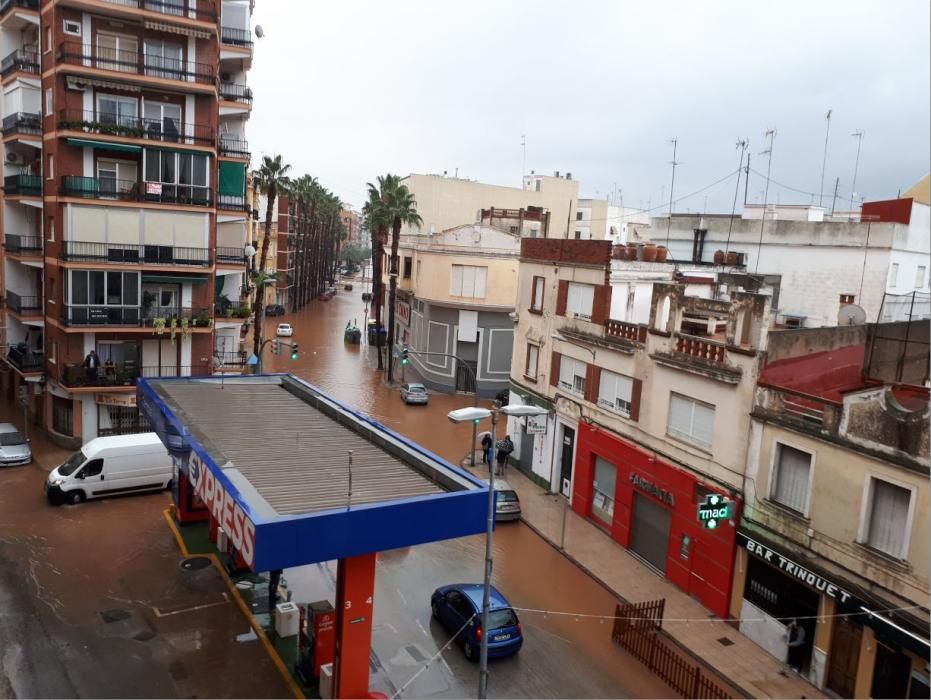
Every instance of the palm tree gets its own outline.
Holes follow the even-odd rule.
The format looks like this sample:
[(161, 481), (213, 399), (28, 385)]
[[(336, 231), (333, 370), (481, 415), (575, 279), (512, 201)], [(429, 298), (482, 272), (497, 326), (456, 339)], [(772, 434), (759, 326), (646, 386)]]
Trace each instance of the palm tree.
[(273, 211), (276, 199), (280, 193), (288, 192), (289, 183), (288, 175), (291, 165), (283, 164), (281, 154), (273, 157), (264, 156), (263, 161), (258, 170), (253, 173), (254, 182), (257, 190), (266, 196), (266, 211), (264, 235), (262, 243), (259, 268), (256, 274), (256, 289), (254, 343), (254, 354), (258, 356), (261, 351), (262, 337), (262, 326), (265, 296), (264, 286), (267, 281), (263, 276), (265, 272), (270, 241)]
[(372, 240), (372, 297), (371, 304), (374, 310), (376, 333), (376, 345), (378, 356), (377, 370), (384, 370), (381, 350), (381, 339), (380, 330), (382, 326), (382, 309), (381, 309), (383, 281), (381, 277), (383, 265), (384, 246), (387, 241), (388, 231), (391, 222), (382, 204), (379, 191), (370, 185), (369, 190), (369, 199), (363, 207), (363, 214), (366, 224), (366, 228), (371, 232)]
[[(391, 252), (389, 268), (388, 333), (388, 341), (389, 353), (394, 348), (394, 336), (397, 281), (399, 270), (398, 250), (402, 225), (421, 227), (422, 219), (418, 212), (415, 197), (396, 175), (388, 174), (377, 178), (378, 188), (368, 182), (370, 201), (375, 194), (383, 216), (391, 229)], [(388, 363), (388, 382), (393, 381), (393, 363)]]

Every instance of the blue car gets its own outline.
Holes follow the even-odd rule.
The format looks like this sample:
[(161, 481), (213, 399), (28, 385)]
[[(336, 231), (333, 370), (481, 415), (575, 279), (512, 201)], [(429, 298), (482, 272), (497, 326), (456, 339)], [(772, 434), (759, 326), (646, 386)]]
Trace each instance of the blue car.
[[(485, 632), (482, 628), (482, 618), (483, 584), (452, 584), (435, 589), (431, 597), (431, 608), (434, 616), (450, 634), (454, 634), (465, 626), (459, 637), (466, 659), (478, 660), (482, 636)], [(515, 612), (502, 594), (492, 586), (490, 590), (488, 656), (494, 658), (508, 656), (519, 652), (523, 642), (521, 625)]]

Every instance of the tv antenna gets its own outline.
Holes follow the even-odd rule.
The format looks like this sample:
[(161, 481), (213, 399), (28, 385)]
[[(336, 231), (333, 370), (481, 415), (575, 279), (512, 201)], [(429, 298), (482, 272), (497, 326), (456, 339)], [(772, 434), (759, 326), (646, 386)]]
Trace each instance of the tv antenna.
[(856, 205), (856, 200), (857, 196), (856, 191), (856, 183), (859, 159), (861, 151), (862, 142), (865, 132), (859, 129), (850, 135), (857, 139), (858, 144), (851, 188), (851, 208), (853, 209)]
[(826, 160), (828, 151), (828, 147), (830, 128), (830, 123), (832, 112), (830, 108), (826, 114), (826, 130), (822, 168), (820, 189), (819, 198), (819, 207), (823, 205), (823, 194), (826, 165)]
[(673, 146), (673, 158), (670, 163), (672, 167), (672, 172), (669, 205), (669, 215), (667, 220), (666, 243), (668, 249), (669, 244), (672, 210), (674, 193), (675, 173), (676, 166), (679, 164), (676, 160), (678, 137), (674, 137), (669, 141)]
[(754, 272), (758, 271), (764, 232), (766, 211), (768, 200), (768, 192), (770, 179), (773, 147), (777, 129), (775, 127), (766, 129), (764, 134), (764, 138), (769, 137), (769, 148), (761, 152), (760, 155), (768, 155), (768, 161), (766, 179), (763, 195), (763, 201), (760, 234)]

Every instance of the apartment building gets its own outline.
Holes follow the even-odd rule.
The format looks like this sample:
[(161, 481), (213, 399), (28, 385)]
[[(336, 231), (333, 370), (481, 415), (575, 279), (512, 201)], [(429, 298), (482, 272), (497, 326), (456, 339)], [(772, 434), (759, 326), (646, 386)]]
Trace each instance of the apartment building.
[[(570, 238), (578, 240), (608, 240), (616, 244), (626, 244), (630, 240), (647, 240), (651, 222), (649, 214), (637, 209), (609, 204), (608, 200), (588, 198), (580, 198), (578, 202), (574, 221), (572, 222)], [(635, 230), (639, 232), (638, 237), (630, 234)]]
[(360, 212), (353, 210), (350, 204), (343, 203), (340, 214), (340, 220), (346, 233), (345, 243), (355, 245), (366, 245), (367, 242), (363, 240), (360, 223), (361, 221), (361, 216)]
[(64, 444), (79, 444), (96, 436), (145, 430), (134, 402), (137, 377), (207, 374), (234, 359), (225, 339), (244, 321), (238, 312), (245, 277), (244, 246), (247, 241), (246, 174), (250, 156), (244, 130), (253, 98), (245, 80), (252, 63), (251, 4), (248, 0), (40, 0), (11, 0), (0, 7), (3, 157), (3, 272), (9, 393), (30, 386), (30, 410), (36, 421)]
[(731, 612), (744, 634), (781, 659), (786, 658), (786, 621), (796, 617), (807, 634), (797, 664), (813, 684), (843, 698), (927, 697), (929, 693), (929, 512), (929, 462), (928, 323), (924, 321), (771, 332), (753, 408), (743, 516), (739, 530)]

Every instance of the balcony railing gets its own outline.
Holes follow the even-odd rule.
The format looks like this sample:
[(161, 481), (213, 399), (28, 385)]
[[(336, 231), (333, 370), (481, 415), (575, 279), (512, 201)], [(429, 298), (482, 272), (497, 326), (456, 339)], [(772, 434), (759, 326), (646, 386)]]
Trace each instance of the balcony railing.
[(218, 143), (219, 152), (221, 156), (227, 156), (249, 158), (251, 155), (249, 148), (248, 141), (220, 136)]
[(212, 193), (209, 188), (195, 185), (183, 185), (160, 183), (77, 176), (62, 176), (61, 195), (70, 197), (178, 204), (184, 204), (202, 206), (212, 206)]
[(221, 42), (225, 44), (246, 47), (253, 47), (253, 42), (251, 30), (243, 29), (227, 27), (221, 27)]
[(6, 290), (6, 305), (9, 310), (21, 315), (40, 315), (42, 311), (42, 305), (40, 296), (23, 296), (10, 290)]
[(41, 254), (42, 250), (42, 241), (41, 237), (35, 236), (23, 236), (16, 234), (6, 234), (4, 238), (4, 243), (7, 253), (12, 254)]
[(2, 134), (5, 136), (17, 133), (36, 135), (42, 135), (42, 123), (40, 114), (36, 113), (17, 112), (4, 117), (2, 123)]
[(214, 65), (152, 55), (144, 55), (138, 51), (126, 51), (68, 41), (60, 46), (58, 57), (59, 62), (71, 63), (99, 69), (136, 74), (150, 77), (208, 84), (215, 84), (215, 70)]
[(196, 10), (192, 7), (194, 3), (183, 0), (103, 0), (110, 4), (156, 12), (167, 15), (212, 21), (216, 20), (216, 11), (212, 4), (206, 0), (196, 0)]
[(64, 376), (60, 379), (64, 385), (72, 388), (134, 386), (140, 377), (163, 377), (202, 376), (210, 374), (209, 366), (205, 364), (182, 366), (139, 366), (135, 363), (126, 362), (104, 363), (94, 371), (79, 365), (71, 364), (65, 366)]
[[(211, 319), (211, 310), (201, 307), (168, 307), (150, 308), (144, 311), (142, 307), (127, 306), (83, 305), (64, 305), (62, 312), (62, 322), (68, 326), (122, 326), (155, 328), (157, 334), (171, 335), (185, 332), (185, 329), (210, 327)], [(173, 320), (176, 327), (171, 328)]]
[(243, 248), (239, 247), (216, 247), (216, 258), (217, 262), (245, 264), (245, 257)]
[(164, 377), (205, 376), (211, 374), (209, 364), (200, 364), (185, 366), (145, 366), (141, 367), (140, 376), (145, 378)]
[(77, 130), (96, 134), (155, 140), (174, 143), (214, 145), (215, 137), (213, 129), (207, 125), (191, 123), (183, 124), (171, 119), (157, 119), (134, 117), (103, 112), (84, 111), (73, 108), (59, 112), (58, 129)]
[(28, 175), (22, 174), (20, 175), (12, 175), (4, 177), (4, 191), (7, 195), (38, 196), (42, 196), (42, 180), (40, 175)]
[(8, 362), (22, 371), (41, 371), (44, 365), (44, 356), (41, 350), (30, 348), (24, 343), (10, 346), (6, 358)]
[(248, 85), (237, 84), (226, 82), (221, 82), (219, 88), (219, 95), (221, 99), (251, 104), (253, 100), (253, 94), (251, 89)]
[(0, 16), (4, 15), (8, 11), (17, 7), (27, 9), (38, 10), (39, 6), (39, 0), (0, 0)]
[(215, 306), (215, 316), (230, 319), (248, 319), (252, 314), (251, 306), (247, 303), (241, 302), (218, 302)]
[(608, 319), (605, 323), (605, 332), (607, 337), (613, 337), (640, 343), (646, 343), (647, 328), (644, 326), (612, 319)]
[(725, 345), (722, 343), (684, 334), (677, 334), (676, 339), (676, 351), (683, 354), (700, 359), (713, 364), (723, 365), (725, 361)]
[(240, 352), (216, 352), (214, 355), (214, 359), (217, 366), (224, 367), (244, 367), (247, 359), (247, 354), (244, 350)]
[(250, 211), (247, 201), (245, 196), (235, 195), (227, 195), (219, 194), (217, 198), (217, 208), (221, 209), (241, 211)]
[(35, 52), (18, 49), (9, 54), (0, 61), (0, 76), (4, 77), (14, 72), (23, 72), (37, 74), (40, 72), (39, 54)]
[(201, 267), (209, 267), (211, 262), (209, 249), (202, 248), (141, 244), (129, 244), (107, 243), (66, 240), (62, 242), (61, 257), (65, 261), (152, 265), (177, 265)]

